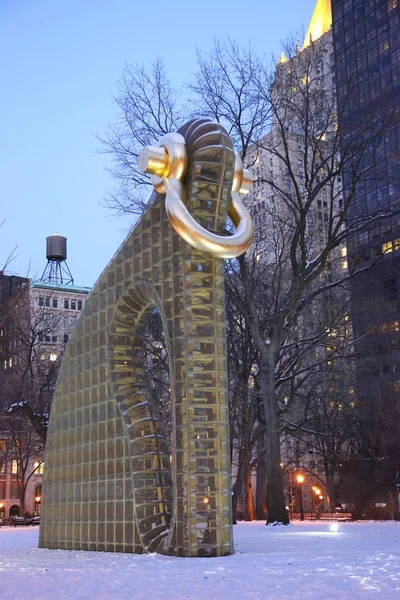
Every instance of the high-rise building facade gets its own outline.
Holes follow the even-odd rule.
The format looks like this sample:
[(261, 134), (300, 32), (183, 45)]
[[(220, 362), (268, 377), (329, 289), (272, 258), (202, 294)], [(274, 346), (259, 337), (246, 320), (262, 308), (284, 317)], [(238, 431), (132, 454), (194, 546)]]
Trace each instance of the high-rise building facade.
[[(341, 150), (345, 153), (351, 144), (359, 149), (349, 161), (347, 172), (343, 173), (345, 194), (350, 194), (355, 181), (354, 172), (358, 170), (357, 183), (348, 214), (348, 224), (353, 224), (348, 241), (348, 257), (350, 270), (358, 273), (351, 281), (352, 317), (358, 358), (357, 379), (357, 398), (360, 405), (370, 410), (371, 424), (376, 422), (384, 407), (400, 398), (400, 153), (400, 0), (332, 0), (333, 36)], [(377, 430), (376, 449), (380, 445)]]

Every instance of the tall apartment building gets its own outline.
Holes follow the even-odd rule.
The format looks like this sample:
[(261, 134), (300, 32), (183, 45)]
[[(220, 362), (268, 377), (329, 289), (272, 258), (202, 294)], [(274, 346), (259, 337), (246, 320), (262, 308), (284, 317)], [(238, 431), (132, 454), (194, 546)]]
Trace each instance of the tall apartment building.
[[(338, 135), (337, 130), (334, 57), (331, 26), (332, 20), (329, 0), (318, 0), (302, 48), (293, 49), (290, 58), (283, 54), (277, 67), (271, 94), (273, 102), (273, 113), (270, 130), (254, 147), (247, 158), (249, 166), (253, 165), (255, 184), (249, 198), (250, 207), (254, 216), (256, 235), (257, 259), (270, 265), (271, 289), (276, 281), (280, 281), (282, 298), (294, 275), (289, 258), (289, 248), (300, 219), (305, 218), (304, 252), (309, 262), (325, 250), (331, 235), (330, 229), (343, 211), (342, 174), (336, 172)], [(353, 369), (351, 363), (339, 373), (337, 356), (351, 350), (351, 328), (348, 292), (343, 284), (316, 298), (296, 319), (296, 324), (292, 328), (293, 338), (287, 341), (305, 349), (301, 359), (303, 369), (319, 367), (318, 376), (305, 381), (298, 393), (304, 399), (297, 404), (300, 413), (294, 416), (300, 423), (303, 416), (301, 411), (311, 397), (322, 399), (327, 414), (332, 403), (332, 412), (343, 403), (351, 404), (353, 393)], [(322, 478), (330, 476), (329, 495), (334, 503), (333, 480), (338, 470), (333, 455), (331, 462), (320, 453), (314, 440), (303, 435), (303, 445), (296, 436), (287, 434), (281, 445), (283, 466), (302, 467)], [(347, 275), (347, 246), (343, 243), (330, 251), (328, 263), (311, 285), (315, 287), (323, 287)], [(302, 340), (314, 338), (321, 340), (311, 348)], [(285, 389), (282, 385), (279, 390), (285, 403)], [(309, 478), (304, 493), (310, 493)], [(279, 260), (283, 268), (275, 268)], [(313, 506), (312, 495), (307, 504)], [(295, 251), (300, 253), (299, 244)]]
[[(371, 411), (371, 423), (377, 420), (383, 408), (400, 396), (400, 167), (400, 2), (396, 0), (332, 0), (333, 34), (338, 104), (341, 108), (339, 127), (342, 149), (352, 139), (367, 139), (368, 151), (363, 156), (360, 170), (365, 169), (349, 211), (349, 221), (367, 219), (376, 214), (386, 214), (387, 218), (372, 221), (368, 226), (350, 237), (348, 243), (348, 256), (350, 269), (369, 267), (368, 271), (353, 278), (351, 282), (352, 315), (358, 358), (357, 395), (360, 405)], [(343, 173), (345, 189), (349, 190), (352, 183), (350, 171)], [(377, 438), (377, 451), (380, 444)]]

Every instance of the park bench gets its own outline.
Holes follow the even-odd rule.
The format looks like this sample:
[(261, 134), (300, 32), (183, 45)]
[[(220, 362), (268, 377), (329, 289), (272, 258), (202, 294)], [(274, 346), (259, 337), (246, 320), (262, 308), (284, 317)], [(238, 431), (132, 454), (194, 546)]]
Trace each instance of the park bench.
[(33, 518), (20, 517), (16, 516), (17, 517), (13, 517), (11, 521), (11, 525), (14, 527), (19, 526), (25, 526), (38, 524), (38, 522), (33, 520), (35, 519)]
[(332, 521), (351, 521), (352, 519), (352, 513), (338, 512), (332, 513), (326, 512), (321, 514), (319, 518), (321, 519), (319, 520)]
[[(304, 512), (304, 520), (316, 520), (317, 518), (317, 513), (313, 512)], [(291, 516), (291, 520), (300, 520), (301, 518), (301, 513), (299, 512), (294, 512)]]

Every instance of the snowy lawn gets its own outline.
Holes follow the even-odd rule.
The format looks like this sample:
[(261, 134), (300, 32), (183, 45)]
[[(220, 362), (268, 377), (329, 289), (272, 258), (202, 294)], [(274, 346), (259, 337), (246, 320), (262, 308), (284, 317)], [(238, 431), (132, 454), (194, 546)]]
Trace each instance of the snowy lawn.
[(262, 522), (240, 523), (234, 527), (236, 554), (230, 557), (189, 559), (166, 557), (159, 555), (133, 555), (37, 549), (38, 528), (0, 528), (0, 599), (5, 600), (75, 600), (80, 599), (118, 600), (161, 599), (166, 600), (241, 599), (296, 599), (303, 600), (400, 598), (400, 523), (340, 523), (338, 534), (329, 531), (329, 523), (297, 522), (286, 527), (266, 527)]

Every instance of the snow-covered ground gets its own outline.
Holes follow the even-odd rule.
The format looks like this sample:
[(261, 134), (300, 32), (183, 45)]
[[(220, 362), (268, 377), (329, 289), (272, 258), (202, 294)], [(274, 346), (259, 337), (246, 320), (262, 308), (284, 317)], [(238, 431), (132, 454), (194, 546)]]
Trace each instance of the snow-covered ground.
[(184, 600), (285, 599), (314, 600), (343, 599), (400, 599), (400, 523), (345, 523), (340, 525), (338, 533), (329, 532), (329, 523), (294, 523), (287, 527), (266, 527), (262, 522), (241, 523), (234, 527), (236, 554), (230, 557), (189, 559), (175, 558), (158, 555), (133, 555), (37, 549), (38, 528), (0, 528), (0, 598), (6, 600), (78, 600), (136, 600), (143, 599)]

